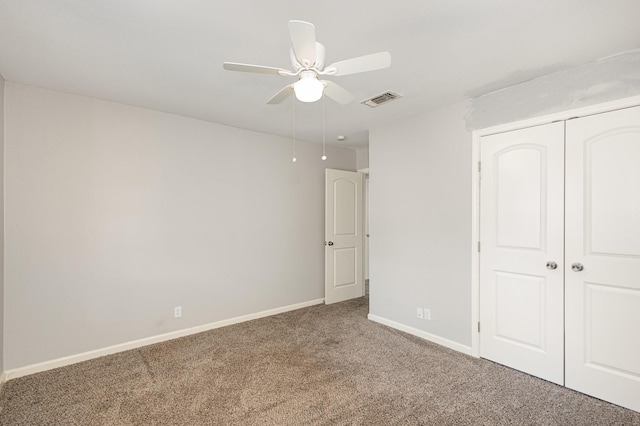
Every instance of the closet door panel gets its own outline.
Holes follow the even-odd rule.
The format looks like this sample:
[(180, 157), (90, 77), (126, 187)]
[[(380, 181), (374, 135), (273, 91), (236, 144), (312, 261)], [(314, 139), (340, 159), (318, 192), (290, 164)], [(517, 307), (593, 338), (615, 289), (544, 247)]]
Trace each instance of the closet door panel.
[[(480, 264), (480, 355), (486, 358), (559, 384), (563, 383), (563, 234), (564, 123), (554, 123), (546, 125), (483, 137), (481, 141), (480, 236), (481, 243)], [(556, 262), (556, 269), (547, 268), (547, 262)]]
[(566, 386), (640, 412), (640, 126), (640, 107), (636, 107), (567, 121), (566, 142), (566, 271)]

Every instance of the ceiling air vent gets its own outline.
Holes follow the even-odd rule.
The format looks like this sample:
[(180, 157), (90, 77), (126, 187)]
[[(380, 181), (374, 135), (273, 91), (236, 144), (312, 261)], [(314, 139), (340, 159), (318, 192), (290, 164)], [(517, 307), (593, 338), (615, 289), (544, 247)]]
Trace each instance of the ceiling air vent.
[(401, 95), (394, 92), (388, 91), (381, 94), (375, 96), (369, 99), (362, 101), (361, 103), (371, 107), (376, 107), (380, 105), (391, 101), (401, 97)]

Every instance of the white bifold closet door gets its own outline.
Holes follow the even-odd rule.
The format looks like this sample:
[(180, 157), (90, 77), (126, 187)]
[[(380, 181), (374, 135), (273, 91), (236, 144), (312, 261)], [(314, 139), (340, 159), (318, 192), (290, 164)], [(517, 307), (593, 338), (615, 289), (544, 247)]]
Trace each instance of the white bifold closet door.
[(483, 137), (480, 144), (482, 168), (480, 187), (480, 353), (483, 357), (640, 412), (640, 106)]
[(640, 412), (640, 106), (567, 121), (566, 136), (566, 317), (566, 386)]

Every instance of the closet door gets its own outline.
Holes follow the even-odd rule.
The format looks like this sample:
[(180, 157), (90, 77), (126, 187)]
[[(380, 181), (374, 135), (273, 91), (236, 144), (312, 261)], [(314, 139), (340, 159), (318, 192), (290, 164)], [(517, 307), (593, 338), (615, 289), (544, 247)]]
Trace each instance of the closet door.
[(566, 386), (640, 412), (640, 107), (636, 107), (567, 121), (566, 143)]
[(480, 144), (481, 156), (480, 209), (480, 356), (559, 384), (564, 381), (563, 360), (563, 259), (564, 123), (554, 123), (546, 125), (482, 137)]

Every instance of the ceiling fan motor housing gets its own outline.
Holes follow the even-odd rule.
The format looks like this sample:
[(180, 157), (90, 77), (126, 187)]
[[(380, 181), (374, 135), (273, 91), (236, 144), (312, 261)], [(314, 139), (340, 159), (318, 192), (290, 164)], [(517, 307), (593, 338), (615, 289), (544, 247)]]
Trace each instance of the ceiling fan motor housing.
[(325, 47), (320, 43), (316, 41), (316, 55), (315, 59), (313, 63), (306, 66), (300, 62), (296, 56), (294, 49), (291, 47), (289, 52), (290, 56), (290, 61), (293, 69), (297, 72), (301, 69), (309, 69), (313, 68), (320, 72), (324, 69), (325, 61)]

